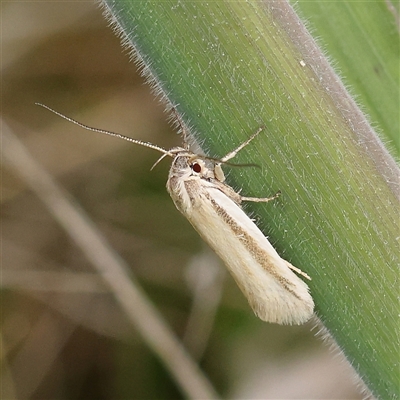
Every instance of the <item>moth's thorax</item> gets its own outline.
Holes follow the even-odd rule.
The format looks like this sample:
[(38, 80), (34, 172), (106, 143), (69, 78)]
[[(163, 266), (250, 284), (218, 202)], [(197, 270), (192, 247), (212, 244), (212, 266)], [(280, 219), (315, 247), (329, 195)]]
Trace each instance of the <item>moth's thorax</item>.
[(186, 151), (182, 151), (176, 155), (171, 166), (167, 183), (167, 189), (178, 209), (182, 212), (186, 212), (195, 206), (196, 202), (198, 202), (201, 195), (201, 190), (204, 185), (212, 185), (214, 181), (215, 183), (214, 166), (212, 162), (203, 159), (197, 155)]

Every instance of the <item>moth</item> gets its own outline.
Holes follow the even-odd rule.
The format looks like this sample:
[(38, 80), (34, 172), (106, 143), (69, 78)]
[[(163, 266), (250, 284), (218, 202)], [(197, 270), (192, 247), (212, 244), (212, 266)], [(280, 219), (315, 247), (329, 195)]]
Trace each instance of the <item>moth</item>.
[(42, 104), (37, 104), (78, 125), (89, 130), (120, 138), (139, 145), (159, 151), (162, 155), (155, 163), (152, 168), (167, 156), (173, 159), (166, 186), (169, 193), (177, 209), (183, 214), (206, 243), (211, 247), (224, 263), (248, 301), (255, 314), (262, 320), (273, 323), (284, 324), (302, 324), (309, 320), (313, 314), (314, 304), (307, 285), (294, 272), (306, 278), (311, 279), (307, 274), (280, 257), (263, 233), (242, 209), (241, 203), (245, 201), (256, 202), (270, 202), (279, 195), (267, 198), (258, 198), (242, 196), (226, 183), (221, 165), (232, 159), (261, 132), (261, 128), (235, 149), (219, 160), (194, 153), (189, 149), (187, 128), (177, 113), (175, 113), (183, 135), (183, 147), (177, 147), (167, 150), (153, 144), (134, 139), (120, 134), (86, 126)]

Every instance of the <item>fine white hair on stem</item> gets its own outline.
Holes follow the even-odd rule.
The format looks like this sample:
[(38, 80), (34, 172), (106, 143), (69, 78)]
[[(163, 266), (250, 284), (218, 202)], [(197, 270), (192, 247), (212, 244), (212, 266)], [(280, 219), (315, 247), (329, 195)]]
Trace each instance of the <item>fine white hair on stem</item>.
[(151, 349), (157, 354), (187, 397), (193, 399), (213, 399), (218, 398), (216, 391), (190, 356), (153, 305), (132, 275), (128, 266), (111, 247), (85, 212), (72, 201), (71, 196), (58, 185), (50, 174), (40, 166), (3, 120), (2, 122), (3, 152), (3, 160), (17, 171), (31, 189), (41, 200), (55, 219), (80, 248), (85, 255), (110, 289), (118, 303)]

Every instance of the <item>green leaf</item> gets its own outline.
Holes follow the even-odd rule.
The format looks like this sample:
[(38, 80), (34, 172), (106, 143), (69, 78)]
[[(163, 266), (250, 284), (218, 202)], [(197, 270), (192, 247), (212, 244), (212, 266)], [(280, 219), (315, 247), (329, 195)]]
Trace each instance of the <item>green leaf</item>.
[(367, 2), (363, 1), (333, 2), (310, 1), (300, 0), (295, 5), (301, 15), (305, 16), (311, 31), (328, 54), (334, 65), (350, 89), (373, 125), (377, 127), (377, 132), (395, 156), (399, 159), (400, 153), (400, 124), (399, 101), (400, 96), (399, 87), (399, 19), (398, 11), (390, 1), (379, 1)]
[[(221, 157), (242, 142), (262, 124), (266, 125), (265, 131), (237, 156), (237, 163), (256, 162), (261, 168), (231, 168), (228, 181), (243, 189), (243, 195), (265, 197), (281, 190), (283, 194), (279, 201), (253, 207), (260, 219), (259, 225), (283, 257), (312, 276), (310, 286), (316, 305), (316, 312), (374, 394), (384, 399), (398, 397), (398, 340), (397, 336), (399, 307), (397, 296), (399, 215), (398, 168), (346, 91), (294, 12), (286, 2), (233, 2), (129, 1), (107, 0), (108, 4), (119, 32), (129, 45), (133, 44), (146, 73), (152, 80), (155, 90), (174, 104), (192, 129), (194, 135), (209, 155)], [(381, 124), (380, 130), (386, 131), (398, 109), (385, 106), (378, 108), (371, 101), (371, 114)], [(391, 76), (399, 54), (389, 43), (387, 52), (396, 51), (389, 60), (380, 59), (379, 70)], [(364, 43), (367, 37), (360, 35), (357, 53), (369, 52)], [(368, 40), (373, 44), (374, 31), (355, 24), (354, 29), (368, 31)], [(373, 98), (379, 83), (368, 89), (367, 98)], [(377, 94), (379, 104), (383, 103), (386, 93), (385, 88)], [(398, 79), (388, 80), (398, 94)], [(375, 27), (380, 34), (384, 25), (380, 18)], [(389, 25), (393, 26), (393, 15), (385, 13)], [(359, 86), (367, 92), (364, 81)], [(389, 102), (396, 103), (389, 93)]]

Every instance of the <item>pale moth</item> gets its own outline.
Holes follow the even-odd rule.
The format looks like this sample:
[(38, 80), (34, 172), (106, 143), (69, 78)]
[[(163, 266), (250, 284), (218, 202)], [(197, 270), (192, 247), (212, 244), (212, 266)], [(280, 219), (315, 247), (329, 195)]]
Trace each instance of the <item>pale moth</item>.
[(267, 202), (275, 199), (278, 195), (268, 198), (254, 198), (242, 196), (226, 184), (221, 165), (231, 159), (260, 133), (261, 128), (238, 147), (219, 160), (196, 154), (190, 151), (187, 138), (188, 133), (183, 122), (175, 111), (175, 113), (183, 133), (184, 147), (177, 147), (167, 150), (155, 145), (130, 138), (116, 133), (89, 127), (59, 113), (44, 105), (39, 105), (86, 129), (124, 139), (130, 142), (156, 150), (163, 154), (153, 166), (167, 156), (173, 158), (167, 182), (167, 189), (176, 207), (188, 220), (200, 235), (223, 261), (251, 306), (255, 314), (264, 321), (281, 324), (302, 324), (309, 320), (313, 314), (314, 303), (307, 286), (293, 271), (309, 279), (308, 275), (281, 258), (261, 231), (242, 209), (240, 205), (242, 201)]

